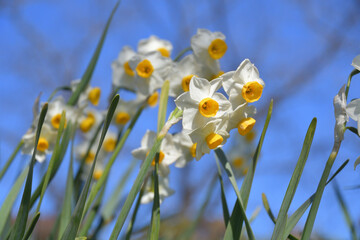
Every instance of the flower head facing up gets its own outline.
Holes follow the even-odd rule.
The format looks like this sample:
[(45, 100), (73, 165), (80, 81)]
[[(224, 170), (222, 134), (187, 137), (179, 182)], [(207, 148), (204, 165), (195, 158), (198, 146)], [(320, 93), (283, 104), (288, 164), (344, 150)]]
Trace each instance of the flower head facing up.
[(190, 83), (189, 93), (188, 91), (180, 95), (175, 101), (176, 104), (179, 109), (183, 110), (183, 128), (190, 131), (202, 126), (203, 126), (208, 122), (221, 117), (228, 113), (231, 109), (231, 105), (224, 95), (220, 93), (216, 92), (221, 86), (221, 79), (216, 79), (210, 82), (205, 79), (193, 77)]

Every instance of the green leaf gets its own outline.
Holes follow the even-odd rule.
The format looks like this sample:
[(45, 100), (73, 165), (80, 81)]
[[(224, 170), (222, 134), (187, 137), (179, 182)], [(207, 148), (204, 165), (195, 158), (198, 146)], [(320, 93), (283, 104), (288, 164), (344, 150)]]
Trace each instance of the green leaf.
[(153, 172), (154, 194), (154, 198), (152, 211), (152, 215), (150, 229), (149, 228), (150, 232), (148, 239), (152, 240), (156, 240), (159, 239), (160, 223), (160, 209), (159, 188), (158, 172), (159, 164), (159, 154), (157, 151), (155, 159), (155, 168)]
[[(248, 236), (250, 240), (255, 239), (254, 235), (251, 228), (250, 224), (247, 218), (242, 199), (240, 195), (239, 189), (234, 175), (230, 164), (227, 159), (222, 149), (218, 148), (214, 150), (217, 157), (220, 161), (227, 174), (230, 181), (237, 196), (237, 201), (239, 204), (240, 213), (238, 217), (242, 219), (244, 219), (247, 232)], [(228, 236), (225, 232), (225, 236), (224, 239), (234, 239), (233, 236), (229, 235)], [(240, 238), (240, 233), (239, 236)]]
[(22, 139), (18, 144), (14, 151), (11, 155), (3, 168), (0, 173), (0, 181), (2, 178), (5, 174), (9, 167), (20, 150), (24, 143)]
[(77, 203), (75, 209), (69, 222), (62, 236), (61, 240), (74, 239), (77, 235), (77, 233), (82, 219), (84, 214), (84, 208), (89, 189), (98, 155), (100, 151), (102, 145), (107, 131), (111, 122), (113, 115), (118, 103), (119, 99), (119, 95), (116, 95), (112, 101), (109, 108), (107, 115), (105, 119), (103, 130), (101, 134), (100, 140), (91, 169), (88, 176), (84, 187)]
[(306, 134), (301, 153), (290, 181), (282, 203), (272, 236), (272, 240), (282, 239), (283, 233), (285, 229), (285, 224), (283, 223), (287, 221), (287, 214), (291, 203), (294, 196), (304, 168), (306, 161), (308, 157), (311, 146), (315, 132), (317, 120), (314, 118), (311, 123)]
[(355, 160), (354, 165), (354, 171), (356, 168), (358, 164), (359, 166), (360, 162), (360, 157), (359, 157)]
[(166, 117), (167, 104), (168, 100), (169, 86), (170, 83), (169, 80), (166, 80), (163, 85), (161, 90), (159, 106), (158, 115), (158, 123), (157, 125), (158, 133), (160, 132), (164, 125)]
[(223, 211), (223, 214), (225, 226), (227, 226), (230, 216), (227, 204), (225, 192), (224, 187), (221, 170), (218, 160), (215, 158), (218, 170), (218, 176), (221, 189), (221, 199)]
[(36, 159), (37, 146), (40, 136), (41, 129), (48, 109), (48, 105), (49, 104), (45, 103), (42, 108), (39, 118), (38, 125), (36, 131), (35, 141), (33, 154), (31, 159), (28, 173), (23, 195), (20, 206), (14, 226), (10, 236), (10, 240), (15, 240), (22, 239), (24, 235), (29, 211), (30, 211), (30, 202), (32, 185), (33, 169)]
[[(290, 234), (292, 230), (296, 225), (307, 209), (311, 204), (312, 203), (315, 196), (315, 193), (303, 203), (289, 218), (285, 229), (284, 235), (288, 235)], [(337, 175), (337, 174), (341, 172), (344, 167), (348, 164), (349, 160), (346, 160), (337, 170), (329, 179), (326, 183), (326, 185), (332, 181)]]
[[(243, 182), (240, 190), (240, 194), (242, 198), (244, 205), (245, 209), (246, 209), (250, 193), (255, 171), (262, 147), (266, 132), (271, 118), (273, 106), (273, 100), (271, 100), (269, 107), (268, 112), (262, 132), (251, 164)], [(240, 216), (240, 208), (239, 203), (237, 200), (234, 207), (230, 219), (230, 224), (227, 225), (226, 229), (225, 236), (231, 237), (233, 239), (239, 239), (242, 230), (243, 220)]]
[(29, 226), (28, 230), (27, 230), (25, 235), (23, 239), (24, 240), (25, 240), (29, 239), (35, 227), (37, 222), (38, 222), (38, 220), (40, 217), (40, 212), (37, 212), (32, 220), (30, 225)]
[(91, 79), (94, 70), (105, 40), (106, 35), (113, 17), (120, 3), (120, 0), (118, 0), (115, 5), (107, 22), (98, 44), (94, 53), (86, 70), (82, 77), (80, 82), (77, 86), (74, 92), (71, 96), (68, 102), (69, 105), (74, 105), (76, 104), (81, 93), (82, 93), (89, 83)]
[(359, 137), (358, 133), (358, 129), (354, 127), (347, 127), (345, 128), (349, 130), (357, 136)]
[(354, 223), (354, 221), (352, 220), (344, 199), (342, 195), (338, 185), (336, 181), (335, 182), (334, 180), (333, 185), (335, 191), (336, 197), (340, 205), (348, 227), (349, 228), (352, 240), (358, 240), (357, 235)]
[(13, 185), (5, 200), (4, 201), (0, 210), (0, 233), (2, 234), (6, 231), (5, 227), (11, 212), (11, 210), (16, 199), (20, 191), (28, 173), (29, 167), (27, 166), (22, 172), (17, 179)]

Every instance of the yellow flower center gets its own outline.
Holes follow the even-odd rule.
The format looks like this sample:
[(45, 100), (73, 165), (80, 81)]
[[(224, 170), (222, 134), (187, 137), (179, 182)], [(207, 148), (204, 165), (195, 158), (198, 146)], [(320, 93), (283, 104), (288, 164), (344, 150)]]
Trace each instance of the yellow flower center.
[(154, 70), (154, 69), (150, 61), (146, 59), (137, 64), (136, 71), (139, 76), (143, 78), (149, 78), (152, 74)]
[(223, 141), (223, 137), (221, 135), (214, 133), (209, 134), (206, 138), (206, 140), (207, 144), (210, 149), (214, 149), (220, 145)]
[(244, 119), (239, 122), (237, 127), (238, 129), (239, 134), (244, 136), (245, 135), (251, 131), (256, 122), (256, 120), (250, 117)]
[(114, 150), (116, 146), (116, 141), (117, 143), (116, 139), (112, 138), (107, 138), (104, 142), (103, 147), (105, 151), (110, 152), (114, 151)]
[(183, 91), (185, 92), (189, 91), (189, 85), (191, 80), (194, 75), (192, 74), (190, 75), (186, 75), (188, 76), (183, 77), (182, 82), (181, 86), (182, 84), (182, 87)]
[(158, 92), (154, 92), (151, 96), (149, 96), (147, 100), (147, 104), (152, 107), (155, 107), (157, 105), (158, 99)]
[(162, 56), (166, 57), (170, 57), (170, 53), (168, 49), (164, 48), (160, 48), (156, 49), (161, 53)]
[(103, 173), (103, 170), (95, 170), (93, 174), (93, 177), (95, 180), (99, 180)]
[(95, 87), (93, 88), (89, 91), (88, 98), (91, 103), (96, 106), (98, 105), (101, 94), (101, 89), (99, 87)]
[(215, 60), (219, 59), (224, 55), (227, 50), (227, 46), (224, 40), (220, 39), (216, 39), (212, 41), (208, 48), (208, 52), (211, 58), (215, 59)]
[(118, 124), (125, 125), (130, 119), (130, 115), (128, 113), (124, 112), (120, 112), (116, 115), (115, 120), (116, 124)]
[(245, 162), (244, 158), (240, 157), (236, 157), (233, 161), (233, 165), (237, 168), (241, 168), (244, 164)]
[(248, 102), (254, 102), (260, 99), (260, 98), (262, 94), (263, 86), (259, 83), (255, 81), (252, 81), (245, 84), (242, 89), (242, 97)]
[(48, 141), (45, 138), (41, 137), (40, 136), (37, 146), (37, 150), (43, 152), (47, 150), (49, 146), (49, 145)]
[(134, 76), (135, 74), (133, 70), (131, 68), (128, 61), (124, 63), (123, 66), (125, 73), (130, 76)]
[(89, 114), (87, 118), (85, 118), (82, 122), (81, 120), (80, 127), (79, 125), (81, 131), (85, 133), (89, 131), (95, 123), (95, 119), (93, 115), (94, 114)]
[[(51, 120), (51, 122), (52, 126), (56, 129), (58, 129), (60, 125), (61, 116), (60, 112), (59, 114), (54, 115)], [(66, 127), (66, 119), (65, 122), (64, 127)]]
[[(161, 150), (159, 153), (159, 163), (160, 165), (163, 160), (165, 156), (165, 155)], [(153, 166), (155, 166), (156, 158), (156, 154), (151, 164)], [(149, 152), (147, 152), (146, 156), (148, 156)]]
[(224, 71), (219, 71), (218, 74), (212, 76), (211, 79), (212, 80), (217, 78), (224, 74)]
[(217, 101), (216, 101), (211, 98), (204, 98), (199, 104), (199, 112), (205, 117), (214, 117), (219, 109), (219, 105)]
[(194, 143), (190, 148), (190, 150), (191, 156), (195, 158), (196, 156), (196, 149), (197, 143)]
[(85, 159), (85, 163), (90, 164), (94, 161), (95, 157), (95, 154), (94, 153), (90, 151)]

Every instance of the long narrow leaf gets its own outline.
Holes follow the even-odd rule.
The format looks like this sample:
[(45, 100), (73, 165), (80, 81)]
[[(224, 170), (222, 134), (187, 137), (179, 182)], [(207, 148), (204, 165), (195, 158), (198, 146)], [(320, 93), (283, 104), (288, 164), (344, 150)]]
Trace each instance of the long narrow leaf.
[(166, 117), (167, 104), (168, 100), (169, 86), (170, 83), (169, 80), (166, 80), (163, 85), (161, 91), (159, 104), (158, 117), (158, 122), (157, 126), (158, 132), (159, 133), (164, 125)]
[(154, 194), (151, 223), (150, 228), (150, 233), (148, 239), (152, 240), (156, 240), (159, 238), (160, 224), (160, 209), (159, 188), (158, 170), (159, 166), (159, 153), (156, 153), (155, 162), (155, 168), (153, 172)]
[(9, 167), (20, 150), (24, 143), (24, 142), (25, 141), (21, 140), (16, 147), (14, 151), (9, 158), (3, 168), (0, 173), (0, 181), (2, 178), (5, 174)]
[[(251, 228), (250, 224), (247, 218), (242, 199), (240, 195), (239, 189), (231, 167), (222, 149), (218, 147), (215, 151), (216, 156), (217, 156), (226, 172), (236, 194), (239, 205), (240, 213), (241, 218), (244, 219), (247, 232), (248, 236), (250, 240), (255, 239), (254, 235)], [(224, 240), (225, 239), (233, 239), (233, 237), (225, 234)]]
[[(245, 210), (246, 210), (247, 205), (250, 193), (255, 172), (257, 164), (260, 154), (265, 136), (271, 118), (273, 107), (273, 100), (271, 100), (268, 111), (264, 126), (261, 134), (260, 139), (258, 144), (251, 164), (243, 182), (240, 190), (240, 194), (243, 201)], [(240, 208), (239, 203), (237, 200), (234, 207), (230, 217), (230, 221), (226, 228), (225, 236), (229, 237), (233, 239), (239, 239), (242, 230), (243, 220), (240, 216)]]
[(20, 206), (15, 223), (10, 236), (10, 240), (18, 240), (23, 238), (25, 232), (28, 215), (30, 208), (30, 202), (32, 185), (33, 169), (36, 159), (36, 155), (38, 142), (40, 137), (41, 129), (47, 112), (48, 106), (46, 102), (42, 108), (40, 114), (38, 123), (36, 131), (35, 141), (33, 154), (31, 159), (28, 173), (23, 195)]
[(35, 227), (37, 222), (38, 222), (38, 220), (40, 217), (40, 212), (37, 212), (31, 222), (27, 231), (26, 232), (24, 238), (23, 236), (23, 240), (25, 240), (29, 239)]
[(69, 105), (75, 105), (77, 102), (80, 95), (84, 90), (89, 83), (91, 79), (94, 70), (105, 40), (106, 35), (113, 17), (120, 3), (120, 0), (118, 0), (115, 5), (113, 9), (109, 18), (108, 19), (103, 32), (97, 46), (95, 51), (89, 63), (85, 72), (82, 77), (80, 82), (74, 92), (71, 96), (68, 102)]
[(217, 166), (218, 170), (218, 176), (221, 189), (221, 198), (223, 213), (224, 220), (225, 226), (227, 226), (230, 216), (227, 204), (225, 192), (224, 187), (221, 170), (219, 163), (217, 159), (215, 159), (216, 161)]
[(304, 168), (307, 159), (309, 154), (313, 139), (315, 132), (317, 121), (315, 117), (310, 124), (307, 132), (299, 158), (292, 176), (290, 181), (282, 203), (272, 236), (272, 240), (282, 239), (283, 233), (285, 229), (286, 224), (283, 223), (287, 221), (287, 214), (291, 203), (294, 196)]
[(103, 142), (111, 121), (119, 100), (119, 95), (116, 95), (112, 101), (109, 108), (107, 115), (105, 119), (103, 130), (100, 139), (99, 144), (95, 156), (92, 166), (81, 194), (71, 218), (62, 236), (61, 240), (75, 239), (82, 219), (84, 214), (84, 208), (89, 189), (98, 155), (100, 151)]

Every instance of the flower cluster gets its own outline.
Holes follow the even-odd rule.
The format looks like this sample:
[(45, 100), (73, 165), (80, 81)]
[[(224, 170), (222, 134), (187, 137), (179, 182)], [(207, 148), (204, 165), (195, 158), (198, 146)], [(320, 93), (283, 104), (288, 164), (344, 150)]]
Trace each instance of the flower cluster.
[[(159, 159), (160, 198), (162, 199), (173, 192), (168, 185), (169, 165), (173, 164), (177, 167), (183, 167), (194, 158), (198, 160), (211, 150), (223, 146), (228, 138), (230, 130), (237, 128), (240, 135), (245, 135), (250, 132), (256, 121), (253, 117), (256, 111), (254, 106), (248, 105), (260, 99), (264, 86), (264, 82), (259, 76), (257, 68), (247, 59), (242, 62), (237, 70), (225, 73), (221, 71), (219, 61), (227, 51), (225, 36), (219, 32), (213, 32), (203, 29), (199, 29), (196, 35), (191, 38), (191, 47), (192, 53), (184, 57), (179, 61), (173, 61), (169, 58), (172, 48), (170, 42), (153, 37), (140, 41), (137, 54), (126, 46), (121, 52), (117, 61), (113, 64), (113, 68), (117, 69), (113, 83), (117, 87), (124, 87), (143, 94), (150, 94), (162, 85), (162, 81), (169, 79), (170, 83), (169, 95), (175, 98), (175, 103), (178, 109), (183, 110), (182, 131), (172, 135), (168, 133), (160, 146)], [(156, 132), (147, 131), (141, 142), (141, 147), (132, 152), (134, 157), (144, 161), (152, 146), (156, 137)], [(151, 201), (154, 194), (150, 187), (145, 199), (141, 199), (143, 203)], [(224, 90), (226, 94), (220, 93), (220, 89)], [(152, 166), (156, 165), (153, 159)]]

